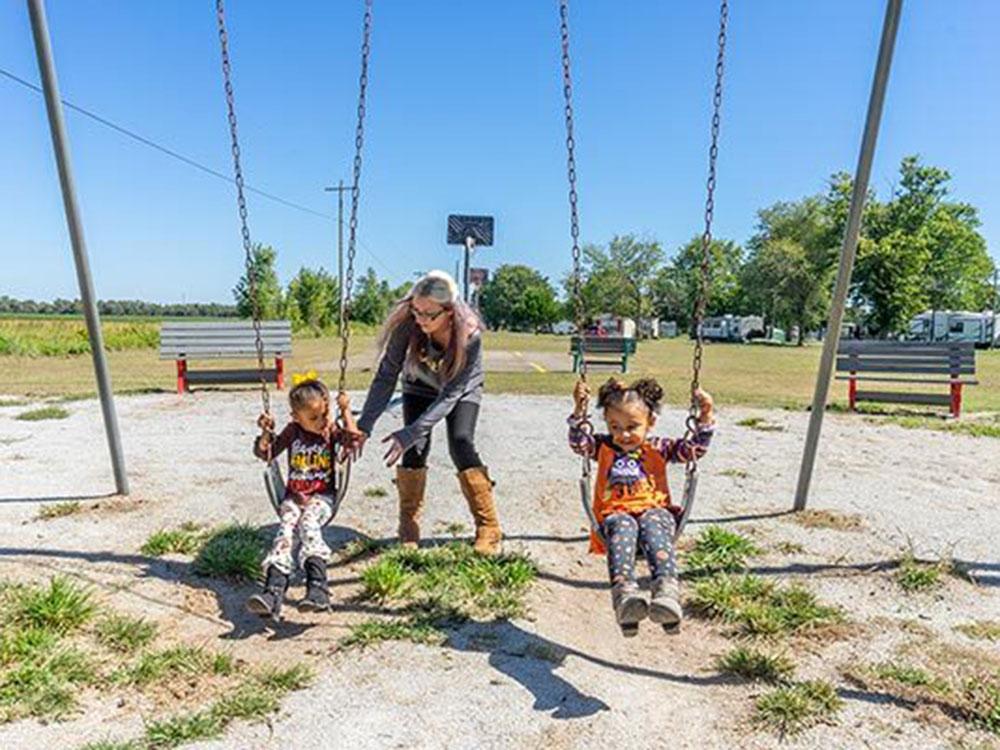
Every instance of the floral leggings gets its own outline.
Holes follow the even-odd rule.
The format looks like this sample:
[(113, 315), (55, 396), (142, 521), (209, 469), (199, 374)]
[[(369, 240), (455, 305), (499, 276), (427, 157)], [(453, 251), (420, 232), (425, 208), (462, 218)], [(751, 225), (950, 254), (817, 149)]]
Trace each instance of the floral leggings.
[(293, 549), (296, 538), (299, 543), (298, 557), (300, 567), (308, 557), (318, 557), (328, 562), (331, 557), (331, 550), (322, 537), (322, 527), (329, 519), (332, 513), (333, 498), (325, 495), (318, 494), (309, 496), (290, 495), (281, 503), (279, 511), (280, 521), (278, 530), (269, 553), (262, 563), (265, 571), (272, 565), (288, 576), (294, 570)]
[(641, 549), (646, 558), (652, 578), (666, 577), (671, 578), (676, 577), (676, 554), (673, 543), (676, 521), (672, 513), (664, 508), (652, 508), (640, 514), (617, 513), (607, 516), (603, 523), (603, 531), (606, 541), (609, 575), (612, 583), (635, 582), (636, 578), (635, 564), (637, 549)]

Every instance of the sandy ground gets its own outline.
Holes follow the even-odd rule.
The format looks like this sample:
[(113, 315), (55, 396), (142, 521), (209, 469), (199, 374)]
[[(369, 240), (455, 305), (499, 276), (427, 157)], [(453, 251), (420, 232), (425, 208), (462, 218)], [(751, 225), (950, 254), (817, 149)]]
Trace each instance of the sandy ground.
[[(241, 610), (250, 589), (192, 577), (183, 558), (156, 561), (137, 552), (150, 533), (191, 520), (214, 525), (235, 519), (265, 524), (273, 520), (249, 446), (259, 402), (255, 392), (200, 392), (186, 396), (136, 396), (117, 400), (133, 495), (127, 499), (107, 497), (113, 486), (97, 402), (70, 402), (65, 421), (15, 422), (23, 407), (0, 407), (0, 577), (39, 581), (60, 570), (97, 586), (110, 605), (157, 619), (166, 637), (223, 648), (249, 660), (310, 660), (319, 675), (315, 685), (290, 696), (270, 725), (235, 724), (221, 740), (195, 745), (204, 748), (420, 747), (447, 748), (631, 746), (639, 748), (774, 747), (777, 739), (750, 726), (753, 698), (763, 690), (718, 675), (713, 660), (732, 644), (718, 626), (692, 619), (672, 638), (647, 624), (636, 639), (622, 640), (611, 618), (602, 559), (586, 555), (584, 519), (576, 498), (577, 461), (563, 444), (568, 399), (488, 395), (480, 423), (480, 450), (495, 476), (508, 549), (528, 552), (542, 572), (529, 597), (530, 616), (524, 620), (463, 626), (441, 648), (397, 642), (362, 651), (336, 648), (349, 626), (370, 614), (370, 606), (347, 602), (361, 568), (354, 563), (330, 569), (338, 606), (332, 614), (307, 616), (290, 609), (285, 625), (271, 633)], [(954, 625), (976, 619), (997, 619), (1000, 614), (1000, 441), (867, 424), (862, 418), (831, 415), (826, 422), (810, 506), (863, 516), (862, 530), (806, 529), (788, 518), (806, 424), (804, 413), (725, 408), (715, 445), (704, 465), (690, 536), (709, 523), (723, 523), (749, 534), (773, 551), (755, 560), (755, 572), (785, 580), (800, 580), (829, 602), (843, 605), (858, 628), (839, 640), (795, 648), (799, 676), (832, 679), (847, 702), (836, 723), (817, 727), (785, 743), (789, 747), (945, 748), (990, 746), (997, 738), (945, 722), (926, 721), (899, 701), (850, 687), (838, 674), (845, 664), (880, 660), (907, 637), (899, 624), (918, 619), (943, 642), (985, 647), (953, 632)], [(91, 740), (139, 736), (150, 708), (124, 695), (86, 697), (86, 712), (65, 723), (18, 722), (0, 727), (0, 748), (74, 747)], [(389, 472), (380, 465), (373, 446), (356, 468), (350, 495), (327, 536), (334, 545), (361, 534), (380, 539), (393, 536), (396, 517)], [(970, 568), (980, 585), (954, 579), (932, 594), (904, 595), (891, 579), (890, 565), (909, 544), (922, 556), (949, 554)], [(436, 434), (425, 528), (429, 537), (449, 522), (471, 523), (445, 450), (444, 434)], [(40, 506), (66, 498), (88, 498), (85, 513), (48, 521), (36, 519)], [(735, 425), (746, 416), (762, 416), (784, 430), (764, 433)], [(663, 414), (663, 431), (681, 432), (681, 412)], [(375, 485), (391, 491), (387, 498), (365, 498), (361, 489)], [(378, 434), (394, 429), (400, 416), (389, 412), (379, 423)], [(780, 542), (800, 544), (805, 551), (786, 555), (772, 550)]]

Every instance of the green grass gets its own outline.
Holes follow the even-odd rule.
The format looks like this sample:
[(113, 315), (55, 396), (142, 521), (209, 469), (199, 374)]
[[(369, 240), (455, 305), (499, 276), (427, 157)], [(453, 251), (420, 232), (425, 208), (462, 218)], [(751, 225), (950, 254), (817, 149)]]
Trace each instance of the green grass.
[(790, 555), (795, 554), (803, 554), (806, 550), (802, 544), (788, 541), (782, 541), (774, 544), (773, 546), (774, 550), (782, 554)]
[(765, 419), (760, 417), (749, 417), (738, 421), (736, 425), (759, 431), (768, 432), (780, 432), (785, 430), (784, 426), (771, 423)]
[(896, 684), (913, 688), (926, 688), (929, 692), (943, 695), (949, 694), (950, 690), (948, 683), (942, 679), (934, 676), (922, 668), (907, 664), (892, 662), (883, 662), (872, 667), (871, 671), (876, 678)]
[(96, 668), (89, 656), (75, 647), (60, 645), (53, 648), (34, 648), (0, 670), (0, 723), (28, 716), (56, 718), (62, 718), (76, 710), (80, 688), (93, 682), (96, 676)]
[(747, 537), (717, 525), (711, 525), (701, 532), (695, 542), (693, 550), (685, 556), (684, 574), (692, 577), (709, 575), (719, 572), (735, 573), (745, 571), (747, 567), (747, 558), (761, 554), (761, 550)]
[(145, 741), (148, 748), (159, 750), (163, 748), (174, 748), (186, 743), (218, 737), (222, 734), (225, 724), (213, 710), (207, 709), (195, 713), (183, 714), (158, 721), (150, 722), (146, 728)]
[(203, 545), (198, 552), (192, 564), (193, 571), (200, 575), (229, 579), (254, 580), (260, 577), (262, 563), (267, 551), (267, 544), (261, 530), (247, 524), (232, 524), (208, 534)]
[(785, 518), (806, 528), (819, 529), (828, 529), (840, 531), (857, 531), (863, 529), (863, 523), (861, 517), (855, 514), (847, 514), (825, 509), (809, 509), (796, 512)]
[(121, 741), (105, 740), (92, 742), (83, 746), (78, 750), (143, 750), (143, 745), (139, 742), (135, 740)]
[(736, 646), (718, 659), (717, 665), (719, 670), (724, 673), (739, 676), (749, 680), (776, 683), (787, 681), (794, 672), (794, 665), (788, 657), (782, 654), (770, 654), (751, 647), (743, 646)]
[(36, 421), (60, 419), (64, 419), (69, 417), (69, 412), (60, 406), (50, 405), (23, 412), (17, 415), (15, 419), (22, 421)]
[(209, 674), (226, 675), (232, 672), (232, 659), (226, 655), (212, 654), (201, 647), (176, 646), (142, 653), (133, 663), (117, 673), (114, 679), (116, 683), (145, 687), (152, 684), (164, 682), (177, 677), (193, 678)]
[(1000, 621), (975, 621), (975, 622), (958, 625), (954, 629), (973, 639), (992, 641), (1000, 641)]
[(374, 618), (356, 625), (341, 643), (344, 647), (369, 645), (391, 640), (406, 640), (419, 643), (439, 643), (446, 637), (442, 628), (449, 623), (470, 618), (507, 618), (524, 614), (524, 596), (537, 574), (536, 566), (529, 558), (518, 555), (506, 555), (493, 558), (477, 555), (468, 544), (455, 542), (428, 549), (391, 548), (362, 572), (362, 598), (374, 600), (382, 604), (394, 603), (400, 615), (390, 619)]
[(731, 468), (719, 472), (719, 475), (737, 479), (745, 479), (749, 477), (749, 473), (744, 470)]
[[(0, 355), (9, 355), (38, 358), (46, 357), (89, 354), (91, 350), (84, 320), (80, 317), (53, 316), (34, 318), (0, 318)], [(105, 348), (110, 351), (119, 351), (133, 349), (155, 349), (159, 342), (159, 322), (104, 321), (101, 327)]]
[(120, 653), (129, 654), (149, 645), (156, 637), (158, 629), (156, 624), (142, 618), (137, 618), (110, 612), (97, 621), (95, 630), (98, 641), (107, 648)]
[(954, 567), (948, 560), (941, 560), (930, 562), (916, 559), (912, 550), (908, 550), (901, 559), (899, 566), (894, 575), (895, 580), (900, 587), (908, 593), (916, 593), (925, 592), (940, 587), (943, 582), (943, 575), (954, 572)]
[(364, 488), (363, 493), (364, 497), (377, 498), (387, 497), (389, 494), (388, 490), (380, 486), (371, 485)]
[(974, 724), (992, 733), (1000, 735), (1000, 674), (996, 674), (991, 680), (980, 677), (968, 679), (964, 686), (964, 708), (969, 721)]
[(50, 520), (75, 514), (81, 511), (83, 506), (79, 501), (66, 501), (42, 507), (37, 516), (40, 520)]
[(775, 689), (761, 696), (756, 700), (754, 719), (755, 723), (775, 731), (782, 736), (793, 735), (819, 723), (831, 721), (844, 704), (832, 684), (822, 681), (805, 681)]
[(867, 420), (876, 423), (889, 423), (908, 429), (920, 429), (966, 435), (979, 438), (1000, 438), (1000, 416), (994, 414), (992, 419), (964, 419), (960, 421), (948, 420), (937, 417), (894, 416), (883, 419), (873, 419)]
[[(771, 408), (805, 409), (811, 401), (821, 347), (766, 347), (715, 345), (706, 348), (703, 383), (721, 406), (733, 404)], [(37, 358), (13, 355), (2, 358), (6, 366), (0, 369), (0, 392), (22, 397), (93, 393), (93, 369), (88, 355)], [(569, 372), (568, 337), (486, 332), (484, 343), (488, 350), (558, 353), (558, 361), (565, 363), (566, 372), (486, 372), (487, 392), (561, 395), (569, 399), (577, 376)], [(641, 341), (637, 355), (630, 362), (629, 378), (656, 377), (666, 390), (665, 404), (686, 405), (692, 345), (687, 339)], [(175, 386), (176, 375), (173, 361), (160, 361), (154, 348), (111, 351), (108, 356), (118, 394), (150, 389), (171, 392)], [(1000, 351), (977, 352), (977, 376), (981, 385), (965, 390), (965, 406), (969, 412), (1000, 411)], [(318, 338), (294, 338), (296, 369), (316, 369), (321, 376), (335, 383), (335, 369), (330, 366), (330, 354), (338, 340), (330, 336)], [(366, 389), (372, 377), (370, 370), (375, 357), (374, 334), (360, 331), (351, 337), (351, 366), (347, 386), (352, 389)], [(248, 366), (245, 360), (200, 363), (219, 368)], [(836, 405), (846, 405), (846, 387), (835, 387), (831, 393)]]
[(172, 553), (190, 555), (195, 553), (204, 542), (207, 532), (197, 524), (187, 523), (176, 529), (164, 529), (153, 533), (142, 546), (140, 550), (144, 555), (156, 557)]
[(97, 610), (90, 591), (61, 576), (56, 576), (51, 579), (46, 588), (32, 586), (16, 588), (12, 605), (13, 620), (18, 623), (63, 635), (78, 629), (92, 619)]
[(737, 575), (721, 573), (696, 581), (693, 587), (690, 604), (693, 611), (701, 615), (739, 626), (745, 634), (753, 636), (774, 636), (790, 633), (804, 633), (845, 621), (843, 612), (838, 608), (821, 604), (811, 592), (797, 584), (780, 586), (750, 574)]

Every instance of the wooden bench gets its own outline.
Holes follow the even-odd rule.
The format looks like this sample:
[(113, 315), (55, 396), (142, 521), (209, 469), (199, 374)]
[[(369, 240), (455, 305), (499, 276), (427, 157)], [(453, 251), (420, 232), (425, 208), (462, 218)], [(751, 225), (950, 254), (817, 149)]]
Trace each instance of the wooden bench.
[(572, 336), (569, 353), (573, 356), (573, 372), (579, 372), (584, 362), (588, 367), (592, 365), (620, 367), (623, 373), (627, 372), (628, 364), (628, 358), (636, 353), (637, 347), (636, 338), (595, 336), (586, 336), (582, 339), (584, 345), (581, 349), (581, 336)]
[[(188, 369), (189, 360), (257, 358), (254, 329), (251, 321), (214, 322), (163, 322), (160, 333), (160, 359), (175, 359), (177, 367), (177, 391), (182, 394), (193, 384), (222, 384), (259, 382), (260, 374), (257, 368), (220, 370), (212, 369), (193, 371)], [(274, 357), (275, 365), (274, 369), (264, 369), (265, 381), (275, 383), (278, 389), (284, 388), (284, 358), (291, 356), (291, 326), (289, 321), (262, 321), (261, 328), (264, 357)]]
[[(847, 380), (850, 410), (855, 410), (858, 401), (947, 406), (954, 418), (960, 417), (963, 385), (975, 385), (975, 351), (973, 342), (912, 342), (847, 340), (839, 343), (836, 372), (849, 374), (836, 376), (838, 380)], [(940, 384), (949, 386), (950, 394), (894, 391), (858, 391), (858, 381), (870, 381), (912, 384)]]

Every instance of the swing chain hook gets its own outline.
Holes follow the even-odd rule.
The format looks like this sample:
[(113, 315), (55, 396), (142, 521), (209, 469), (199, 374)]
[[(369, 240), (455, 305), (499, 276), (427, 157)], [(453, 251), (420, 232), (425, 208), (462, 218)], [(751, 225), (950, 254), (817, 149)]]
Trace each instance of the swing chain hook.
[(258, 269), (254, 261), (252, 244), (248, 223), (248, 213), (244, 190), (244, 179), (241, 164), (241, 154), (238, 137), (238, 131), (230, 62), (223, 0), (216, 0), (217, 19), (228, 120), (231, 139), (231, 150), (234, 167), (234, 181), (237, 191), (237, 198), (242, 240), (245, 256), (245, 265), (254, 334), (261, 393), (262, 407), (265, 414), (270, 414), (270, 395), (266, 384), (264, 360), (264, 345), (261, 330), (261, 309), (258, 291)]

